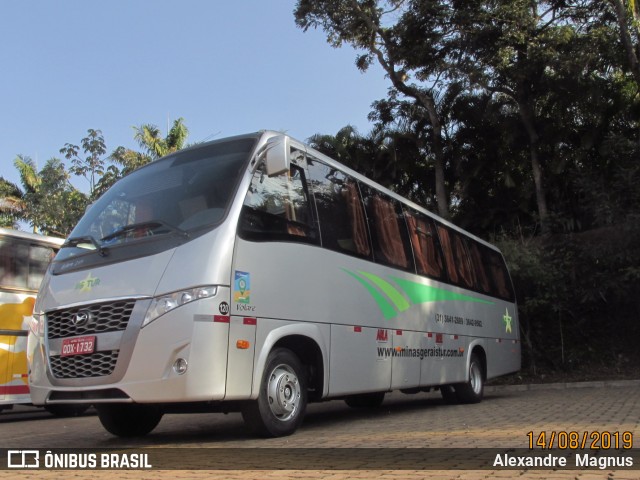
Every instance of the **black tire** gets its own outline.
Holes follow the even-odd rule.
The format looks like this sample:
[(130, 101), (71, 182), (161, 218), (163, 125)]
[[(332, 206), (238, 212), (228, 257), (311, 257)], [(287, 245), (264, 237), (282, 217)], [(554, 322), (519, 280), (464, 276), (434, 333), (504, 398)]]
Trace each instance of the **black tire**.
[(100, 421), (105, 429), (114, 435), (121, 437), (131, 437), (144, 436), (153, 430), (158, 425), (164, 413), (158, 408), (150, 405), (132, 404), (107, 404), (105, 405), (96, 405)]
[(374, 392), (372, 393), (361, 394), (350, 396), (345, 398), (345, 402), (349, 407), (356, 408), (377, 408), (381, 406), (384, 400), (385, 392)]
[(453, 386), (451, 385), (441, 385), (440, 388), (440, 392), (445, 404), (458, 404), (458, 398)]
[(307, 381), (304, 369), (298, 357), (288, 349), (279, 348), (272, 351), (267, 358), (260, 387), (258, 399), (247, 404), (242, 411), (243, 418), (248, 427), (257, 434), (263, 437), (278, 437), (290, 435), (295, 432), (302, 422), (305, 413), (307, 402)]
[(472, 353), (469, 366), (469, 380), (465, 383), (457, 384), (455, 387), (456, 395), (460, 403), (480, 403), (483, 397), (485, 375), (483, 365), (478, 355)]
[(46, 405), (44, 408), (46, 411), (57, 417), (70, 417), (79, 416), (86, 412), (91, 405), (67, 405), (57, 404), (55, 405)]

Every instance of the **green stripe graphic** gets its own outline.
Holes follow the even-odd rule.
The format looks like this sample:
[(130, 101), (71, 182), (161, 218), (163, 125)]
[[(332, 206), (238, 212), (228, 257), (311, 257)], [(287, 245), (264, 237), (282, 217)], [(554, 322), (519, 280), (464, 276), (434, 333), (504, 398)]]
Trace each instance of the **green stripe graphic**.
[[(403, 293), (408, 297), (411, 303), (408, 302), (401, 292), (390, 283), (377, 275), (362, 271), (357, 273), (344, 269), (342, 270), (357, 280), (367, 291), (373, 297), (386, 320), (393, 318), (413, 305), (435, 302), (448, 301), (458, 301), (478, 303), (494, 306), (494, 302), (471, 296), (457, 293), (447, 290), (395, 277), (390, 277), (400, 288)], [(391, 302), (369, 283), (370, 282), (387, 296)]]
[(461, 301), (479, 303), (490, 305), (495, 303), (478, 298), (453, 292), (446, 290), (402, 279), (396, 277), (392, 277), (393, 281), (398, 284), (409, 297), (411, 301), (415, 304), (442, 301)]
[(396, 316), (397, 313), (391, 304), (376, 290), (363, 279), (356, 274), (347, 270), (343, 270), (357, 280), (369, 293), (373, 297), (381, 311), (385, 319), (390, 319)]
[(377, 276), (367, 272), (359, 271), (360, 274), (368, 279), (381, 289), (389, 298), (394, 304), (396, 308), (400, 313), (410, 308), (410, 303), (388, 282)]

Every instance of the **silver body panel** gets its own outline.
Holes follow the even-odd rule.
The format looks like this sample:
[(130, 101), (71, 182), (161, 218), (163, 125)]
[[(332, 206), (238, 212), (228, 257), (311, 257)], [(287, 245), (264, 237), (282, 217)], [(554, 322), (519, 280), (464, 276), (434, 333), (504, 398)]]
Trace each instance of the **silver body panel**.
[[(33, 404), (87, 402), (80, 396), (65, 397), (65, 393), (117, 390), (124, 393), (124, 397), (91, 397), (91, 403), (108, 402), (166, 403), (257, 399), (267, 355), (278, 341), (294, 335), (306, 337), (318, 346), (324, 370), (320, 397), (338, 397), (356, 393), (422, 387), (466, 381), (471, 350), (478, 345), (486, 352), (488, 379), (520, 369), (520, 347), (516, 305), (312, 245), (278, 242), (251, 242), (236, 237), (238, 217), (257, 162), (254, 158), (239, 185), (224, 222), (212, 230), (168, 251), (132, 260), (55, 276), (47, 275), (35, 311), (43, 313), (129, 299), (136, 302), (124, 331), (96, 333), (96, 350), (119, 351), (113, 372), (101, 376), (81, 378), (61, 378), (52, 372), (51, 357), (60, 354), (62, 339), (30, 334), (28, 349)], [(145, 315), (153, 297), (202, 285), (218, 286), (215, 296), (183, 305), (143, 326)], [(391, 318), (385, 318), (375, 298), (355, 277), (365, 275), (386, 282), (403, 295), (407, 303)], [(418, 291), (433, 288), (475, 299), (467, 301), (411, 301), (406, 288)], [(239, 291), (236, 280), (245, 274), (250, 283), (250, 292)], [(187, 372), (179, 375), (172, 366), (179, 359), (187, 360)], [(255, 151), (277, 134), (266, 131)], [(340, 165), (314, 151), (314, 156), (332, 165)], [(360, 175), (339, 166), (359, 180), (372, 183)], [(306, 147), (292, 140), (290, 145), (303, 151)], [(392, 351), (406, 351), (408, 355), (394, 355)], [(503, 316), (511, 322), (506, 330)], [(409, 204), (430, 216), (423, 208)]]

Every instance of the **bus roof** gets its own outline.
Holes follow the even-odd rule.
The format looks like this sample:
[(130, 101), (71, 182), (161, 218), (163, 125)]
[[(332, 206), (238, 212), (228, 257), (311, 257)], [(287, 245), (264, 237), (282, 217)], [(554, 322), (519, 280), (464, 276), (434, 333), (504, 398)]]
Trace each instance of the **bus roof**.
[[(381, 185), (363, 175), (320, 152), (312, 147), (296, 139), (289, 137), (291, 141), (291, 145), (297, 148), (313, 155), (326, 164), (351, 176), (361, 182), (399, 201), (405, 205), (422, 213), (450, 227), (494, 250), (499, 251), (497, 247), (454, 224), (442, 218), (425, 208), (409, 200)], [(280, 132), (265, 130), (256, 134), (263, 134), (263, 142), (275, 136), (286, 135)]]
[(49, 236), (26, 232), (14, 229), (0, 228), (0, 236), (5, 237), (9, 237), (18, 238), (40, 243), (46, 243), (54, 245), (61, 245), (64, 243), (64, 239), (56, 237)]

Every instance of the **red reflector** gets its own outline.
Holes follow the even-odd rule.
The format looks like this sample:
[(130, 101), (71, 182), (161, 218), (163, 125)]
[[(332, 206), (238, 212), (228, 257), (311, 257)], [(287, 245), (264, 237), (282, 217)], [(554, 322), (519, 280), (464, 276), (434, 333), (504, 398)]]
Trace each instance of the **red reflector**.
[(436, 336), (436, 343), (443, 343), (443, 334), (441, 333), (437, 333)]
[(453, 338), (455, 340), (459, 339), (458, 338), (458, 335), (454, 335)]
[(402, 336), (403, 332), (402, 330), (396, 330), (396, 334), (399, 336)]
[(229, 323), (230, 321), (230, 317), (228, 316), (218, 315), (214, 315), (214, 322), (223, 323)]
[(243, 320), (243, 324), (246, 325), (255, 325), (257, 324), (257, 320), (256, 318), (246, 317)]
[(354, 332), (358, 332), (358, 333), (362, 332), (362, 327), (360, 326), (354, 326)]
[(433, 333), (429, 332), (428, 331), (427, 336), (428, 338), (432, 338), (433, 337)]

